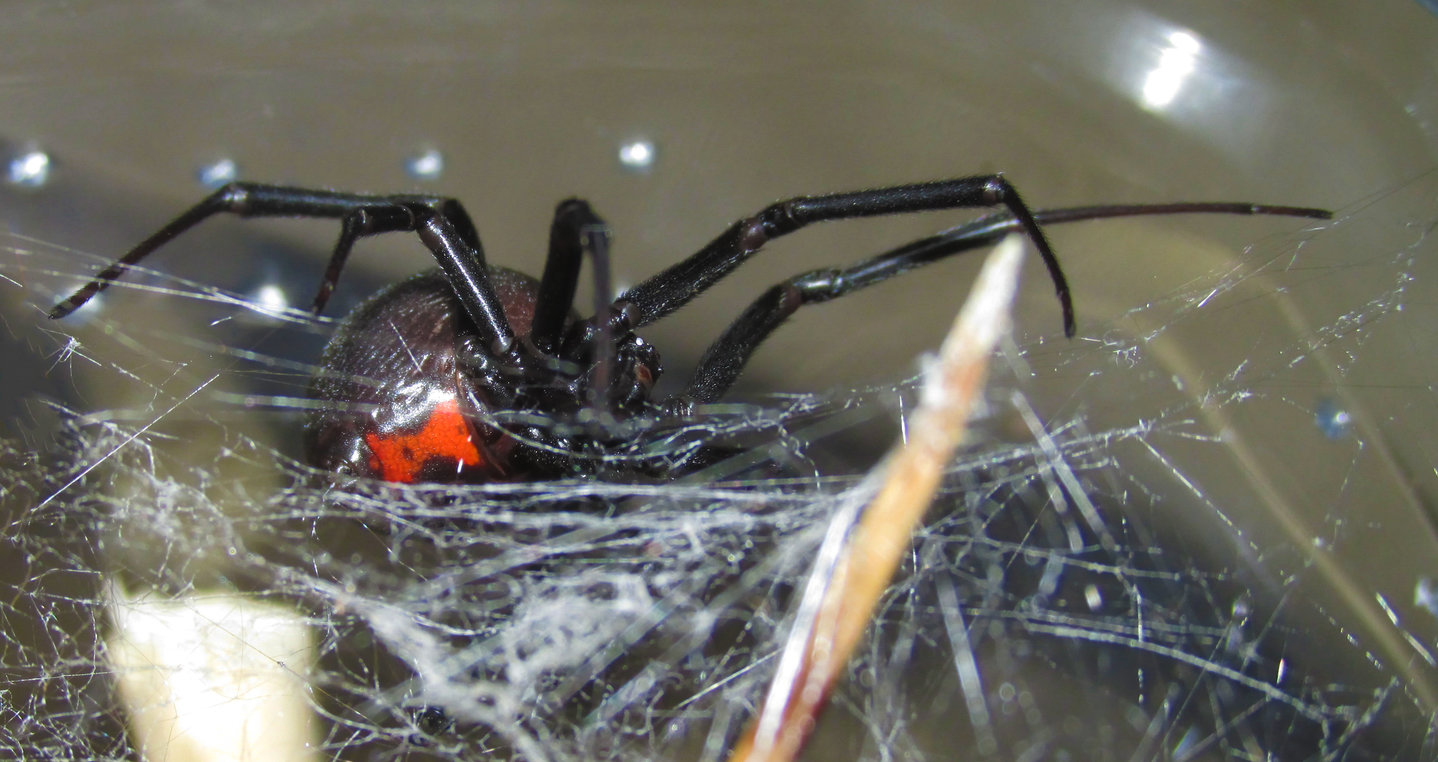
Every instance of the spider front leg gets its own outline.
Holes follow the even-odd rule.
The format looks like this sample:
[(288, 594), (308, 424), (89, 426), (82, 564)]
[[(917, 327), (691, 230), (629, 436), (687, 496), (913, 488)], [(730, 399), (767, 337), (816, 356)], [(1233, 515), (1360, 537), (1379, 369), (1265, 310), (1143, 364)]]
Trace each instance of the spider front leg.
[(820, 196), (799, 197), (775, 203), (751, 217), (740, 220), (694, 255), (646, 280), (622, 295), (616, 304), (630, 304), (636, 309), (638, 328), (677, 310), (738, 267), (770, 240), (822, 221), (945, 209), (1004, 206), (1034, 244), (1050, 273), (1061, 305), (1065, 335), (1072, 337), (1076, 331), (1067, 281), (1038, 223), (1015, 189), (1001, 175), (988, 175)]

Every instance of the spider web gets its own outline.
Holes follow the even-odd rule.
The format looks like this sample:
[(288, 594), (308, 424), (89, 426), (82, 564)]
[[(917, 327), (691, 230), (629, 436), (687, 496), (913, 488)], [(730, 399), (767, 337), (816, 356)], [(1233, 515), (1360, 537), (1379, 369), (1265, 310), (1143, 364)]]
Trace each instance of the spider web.
[[(1, 260), (13, 354), (44, 372), (0, 446), (3, 483), (0, 601), (0, 757), (136, 759), (134, 717), (167, 699), (120, 697), (127, 679), (169, 669), (156, 655), (124, 660), (148, 616), (168, 629), (186, 614), (234, 635), (298, 686), (304, 723), (295, 758), (720, 759), (755, 711), (785, 640), (792, 605), (831, 515), (862, 498), (863, 470), (847, 441), (900, 436), (918, 381), (903, 374), (875, 387), (760, 397), (708, 407), (696, 421), (636, 437), (637, 448), (682, 459), (699, 443), (725, 443), (736, 456), (673, 484), (613, 484), (578, 481), (469, 487), (333, 484), (299, 465), (289, 442), (300, 423), (313, 354), (278, 352), (276, 345), (316, 346), (334, 323), (260, 308), (249, 299), (155, 273), (116, 287), (153, 292), (124, 319), (90, 312), (87, 325), (47, 324), (38, 311), (101, 259), (12, 235)], [(1433, 411), (1430, 302), (1413, 295), (1433, 269), (1438, 176), (1430, 174), (1345, 209), (1333, 223), (1259, 240), (1222, 266), (1133, 307), (1075, 343), (1016, 339), (995, 362), (980, 437), (963, 450), (810, 747), (810, 759), (1255, 758), (1359, 759), (1435, 755), (1437, 610), (1430, 580)], [(298, 640), (273, 650), (241, 631), (269, 619), (297, 622)], [(227, 620), (237, 600), (268, 607), (259, 619)], [(1181, 348), (1204, 337), (1220, 336), (1197, 364)]]

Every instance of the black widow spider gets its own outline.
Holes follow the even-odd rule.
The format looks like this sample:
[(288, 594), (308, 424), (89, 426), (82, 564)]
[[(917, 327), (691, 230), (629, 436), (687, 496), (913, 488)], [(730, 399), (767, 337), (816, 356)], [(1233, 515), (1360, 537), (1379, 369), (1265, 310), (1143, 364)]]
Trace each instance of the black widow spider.
[[(646, 413), (661, 421), (683, 420), (696, 404), (717, 401), (729, 390), (758, 346), (801, 306), (827, 301), (1018, 231), (1030, 238), (1044, 261), (1060, 300), (1065, 334), (1072, 337), (1076, 328), (1067, 282), (1040, 225), (1109, 217), (1196, 212), (1329, 218), (1322, 209), (1237, 203), (1189, 203), (1097, 206), (1032, 212), (1002, 175), (989, 175), (784, 200), (737, 221), (705, 247), (608, 302), (608, 229), (584, 200), (568, 199), (557, 206), (542, 279), (486, 264), (476, 227), (458, 200), (429, 195), (366, 195), (247, 183), (228, 184), (164, 226), (50, 311), (58, 319), (77, 309), (145, 256), (213, 214), (338, 218), (342, 229), (311, 309), (322, 311), (357, 238), (388, 232), (416, 232), (440, 266), (378, 292), (348, 316), (326, 349), (310, 390), (320, 405), (306, 429), (307, 459), (319, 469), (405, 483), (542, 479), (603, 471), (607, 455), (633, 444), (620, 424)], [(634, 332), (676, 310), (740, 266), (767, 242), (816, 222), (910, 212), (998, 206), (1006, 210), (842, 268), (819, 269), (790, 278), (764, 292), (709, 347), (682, 393), (656, 403), (650, 393), (661, 370), (658, 352)], [(583, 254), (587, 252), (596, 268), (596, 312), (582, 321), (572, 311)], [(667, 465), (652, 462), (634, 470), (665, 477)]]

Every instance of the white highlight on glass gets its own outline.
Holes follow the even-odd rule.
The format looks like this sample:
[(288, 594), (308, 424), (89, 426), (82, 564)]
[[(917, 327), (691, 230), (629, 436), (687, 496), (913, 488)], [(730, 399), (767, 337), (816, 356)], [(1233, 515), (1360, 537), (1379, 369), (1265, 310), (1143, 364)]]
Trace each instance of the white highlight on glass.
[(439, 150), (431, 148), (407, 159), (405, 165), (406, 171), (412, 178), (422, 180), (436, 180), (443, 174), (445, 164), (443, 155)]
[(1341, 439), (1351, 431), (1353, 424), (1352, 416), (1338, 401), (1332, 398), (1325, 397), (1319, 401), (1315, 410), (1315, 422), (1319, 429), (1328, 439), (1335, 440)]
[(238, 164), (230, 158), (221, 158), (206, 166), (201, 167), (197, 174), (197, 179), (202, 186), (209, 189), (216, 189), (236, 180), (238, 176)]
[(266, 314), (277, 316), (283, 315), (291, 305), (286, 291), (276, 283), (265, 283), (258, 287), (251, 296), (251, 300), (257, 309)]
[(47, 153), (38, 149), (27, 149), (12, 157), (9, 163), (7, 178), (11, 184), (26, 187), (39, 187), (45, 185), (50, 176), (51, 162)]
[(621, 166), (630, 171), (646, 171), (652, 167), (656, 156), (656, 147), (651, 141), (640, 139), (623, 144), (619, 149), (618, 156)]
[(1167, 44), (1161, 51), (1157, 65), (1149, 72), (1142, 89), (1142, 99), (1146, 109), (1163, 109), (1173, 102), (1189, 77), (1196, 69), (1197, 59), (1202, 47), (1197, 37), (1187, 31), (1176, 31), (1168, 35)]

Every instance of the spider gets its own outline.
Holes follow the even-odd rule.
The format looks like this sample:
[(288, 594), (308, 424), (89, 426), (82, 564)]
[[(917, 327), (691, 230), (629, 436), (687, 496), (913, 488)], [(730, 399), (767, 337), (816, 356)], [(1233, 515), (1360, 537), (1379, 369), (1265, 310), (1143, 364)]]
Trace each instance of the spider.
[[(380, 290), (347, 316), (324, 352), (310, 391), (320, 404), (305, 428), (305, 456), (313, 466), (328, 471), (401, 483), (536, 480), (600, 472), (609, 455), (633, 444), (620, 423), (644, 416), (675, 423), (693, 415), (695, 405), (717, 401), (730, 389), (759, 345), (800, 307), (834, 299), (1019, 231), (1032, 240), (1052, 279), (1061, 307), (1065, 335), (1074, 336), (1075, 324), (1068, 284), (1041, 226), (1084, 219), (1193, 212), (1330, 218), (1324, 209), (1239, 203), (1190, 203), (1096, 206), (1032, 212), (1005, 178), (995, 174), (783, 200), (735, 222), (703, 248), (609, 301), (609, 237), (606, 225), (584, 200), (566, 199), (555, 210), (545, 267), (540, 280), (486, 263), (477, 229), (457, 199), (427, 195), (370, 195), (238, 182), (221, 188), (144, 240), (49, 312), (53, 319), (70, 314), (153, 251), (214, 214), (337, 218), (342, 228), (311, 309), (321, 313), (358, 238), (389, 232), (415, 232), (440, 266)], [(651, 399), (661, 369), (659, 353), (634, 331), (671, 314), (744, 263), (769, 241), (821, 221), (972, 207), (1000, 207), (1004, 210), (845, 267), (814, 270), (790, 278), (765, 291), (709, 346), (682, 392), (665, 400)], [(584, 255), (594, 263), (596, 304), (593, 316), (580, 320), (572, 310)], [(654, 473), (673, 466), (637, 465)]]

